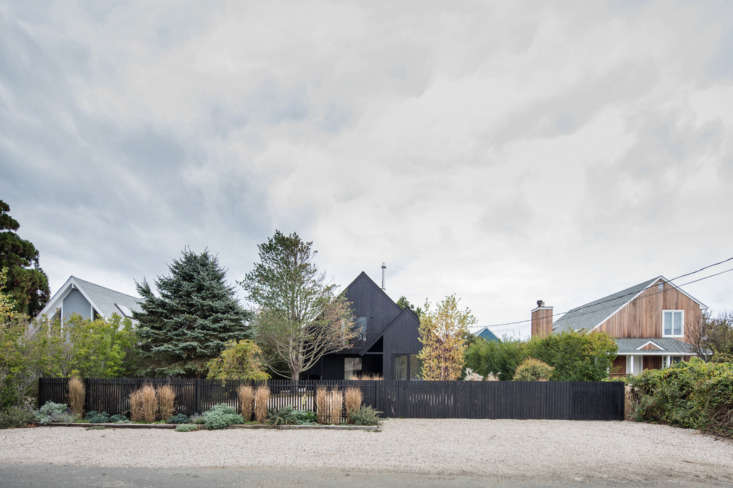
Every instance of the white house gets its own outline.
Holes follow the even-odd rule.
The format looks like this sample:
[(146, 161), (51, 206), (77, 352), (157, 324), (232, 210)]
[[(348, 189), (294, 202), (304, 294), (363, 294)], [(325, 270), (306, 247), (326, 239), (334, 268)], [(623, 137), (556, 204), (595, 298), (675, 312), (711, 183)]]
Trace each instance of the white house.
[(115, 313), (123, 318), (132, 318), (133, 311), (140, 311), (140, 304), (143, 300), (84, 280), (71, 275), (53, 296), (37, 317), (62, 318), (65, 323), (74, 313), (85, 319), (92, 320), (100, 317), (109, 320)]

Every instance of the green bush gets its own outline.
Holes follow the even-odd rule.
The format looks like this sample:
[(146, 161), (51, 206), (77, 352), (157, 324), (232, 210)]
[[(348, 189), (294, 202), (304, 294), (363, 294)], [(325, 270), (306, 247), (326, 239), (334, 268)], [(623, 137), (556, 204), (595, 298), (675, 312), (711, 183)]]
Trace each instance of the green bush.
[(273, 408), (268, 411), (267, 422), (273, 425), (304, 425), (316, 423), (317, 419), (316, 413), (312, 411), (298, 410), (288, 406), (277, 409)]
[(554, 368), (546, 363), (534, 358), (527, 358), (517, 367), (513, 381), (548, 381), (553, 374)]
[(10, 407), (0, 412), (0, 429), (19, 427), (23, 427), (35, 421), (35, 416), (33, 411), (19, 407)]
[(733, 363), (706, 363), (697, 358), (693, 358), (688, 362), (682, 362), (670, 368), (661, 370), (645, 370), (641, 375), (631, 378), (632, 392), (635, 398), (636, 408), (633, 415), (636, 420), (666, 423), (678, 426), (698, 429), (728, 437), (733, 437)]
[(205, 428), (210, 430), (223, 429), (235, 424), (243, 424), (244, 420), (242, 416), (238, 414), (235, 409), (225, 404), (217, 404), (203, 414)]
[(189, 417), (184, 414), (180, 413), (179, 413), (172, 416), (166, 420), (167, 423), (172, 424), (186, 424), (190, 421)]
[(70, 423), (74, 421), (74, 418), (66, 404), (55, 403), (48, 400), (35, 414), (35, 420), (42, 425), (47, 425), (51, 423)]
[(205, 419), (202, 415), (196, 414), (192, 416), (191, 416), (189, 420), (190, 422), (191, 423), (199, 425), (203, 425), (205, 423)]
[(536, 338), (528, 342), (511, 341), (501, 342), (489, 342), (479, 338), (469, 346), (465, 355), (465, 366), (484, 377), (492, 373), (498, 376), (501, 381), (513, 380), (517, 368), (526, 358), (531, 357), (541, 360), (554, 368), (551, 380), (558, 381), (600, 381), (607, 378), (609, 369), (616, 356), (617, 347), (614, 341), (605, 333), (566, 332), (561, 334), (553, 334), (542, 339)]
[(379, 415), (380, 412), (371, 407), (372, 406), (362, 405), (360, 408), (352, 413), (350, 419), (353, 424), (358, 425), (378, 425), (380, 420)]
[(89, 423), (110, 423), (110, 417), (107, 412), (99, 412), (92, 410), (86, 413), (85, 418)]
[(125, 416), (126, 415), (116, 414), (109, 417), (109, 422), (112, 423), (128, 423), (131, 421)]
[(195, 424), (180, 424), (176, 426), (175, 431), (178, 432), (190, 432), (199, 430), (199, 426)]

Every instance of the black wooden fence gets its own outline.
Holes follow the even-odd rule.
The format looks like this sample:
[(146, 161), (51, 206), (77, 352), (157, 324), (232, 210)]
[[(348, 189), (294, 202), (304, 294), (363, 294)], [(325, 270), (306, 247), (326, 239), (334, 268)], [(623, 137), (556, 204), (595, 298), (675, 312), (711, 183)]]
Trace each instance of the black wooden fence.
[[(619, 382), (558, 382), (382, 381), (303, 380), (296, 383), (286, 380), (272, 380), (265, 382), (271, 390), (269, 407), (291, 406), (303, 410), (315, 410), (315, 390), (320, 387), (342, 390), (351, 387), (361, 388), (364, 403), (382, 412), (385, 417), (412, 418), (561, 419), (586, 420), (622, 420), (624, 416), (624, 385)], [(118, 378), (114, 379), (85, 379), (86, 391), (85, 409), (103, 411), (113, 414), (129, 412), (129, 394), (147, 383), (155, 386), (170, 384), (176, 394), (176, 407), (179, 412), (187, 414), (200, 413), (221, 402), (238, 409), (237, 388), (245, 382), (179, 378)], [(39, 382), (39, 405), (49, 401), (68, 403), (68, 380), (64, 378), (41, 378)]]

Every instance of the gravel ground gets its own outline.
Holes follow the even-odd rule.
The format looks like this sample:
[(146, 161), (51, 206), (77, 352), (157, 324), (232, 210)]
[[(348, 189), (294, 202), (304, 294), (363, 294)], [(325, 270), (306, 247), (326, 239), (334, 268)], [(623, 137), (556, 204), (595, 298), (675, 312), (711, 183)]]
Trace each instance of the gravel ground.
[(384, 421), (383, 432), (235, 430), (182, 433), (168, 430), (86, 429), (61, 427), (0, 430), (0, 464), (42, 464), (113, 467), (169, 468), (184, 467), (242, 467), (340, 470), (498, 476), (532, 479), (560, 480), (675, 481), (733, 483), (733, 442), (714, 438), (694, 431), (641, 423), (526, 420), (447, 420), (402, 419)]

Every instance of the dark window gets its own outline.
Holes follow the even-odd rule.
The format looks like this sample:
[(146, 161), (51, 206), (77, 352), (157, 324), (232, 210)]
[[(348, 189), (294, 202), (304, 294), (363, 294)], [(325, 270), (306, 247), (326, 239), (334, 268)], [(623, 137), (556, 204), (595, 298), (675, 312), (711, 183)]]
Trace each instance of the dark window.
[(394, 373), (393, 378), (396, 380), (417, 380), (421, 379), (421, 362), (418, 360), (417, 355), (411, 354), (394, 355), (394, 365), (393, 369)]
[(357, 379), (361, 376), (362, 368), (362, 359), (358, 357), (354, 358), (352, 357), (344, 358), (344, 380), (353, 380)]
[(368, 318), (365, 316), (361, 316), (356, 319), (356, 324), (358, 335), (359, 340), (364, 341), (366, 340), (367, 330), (367, 326)]

